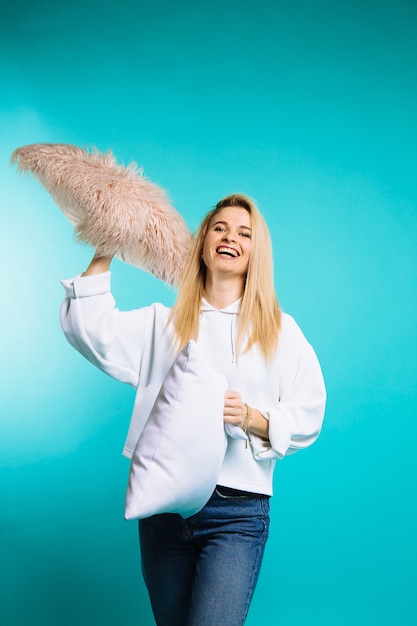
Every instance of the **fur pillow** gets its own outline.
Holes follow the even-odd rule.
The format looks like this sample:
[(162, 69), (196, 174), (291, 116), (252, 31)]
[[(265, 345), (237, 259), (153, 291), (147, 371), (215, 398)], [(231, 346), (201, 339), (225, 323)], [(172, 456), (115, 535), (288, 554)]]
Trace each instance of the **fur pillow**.
[(226, 378), (211, 367), (199, 352), (195, 341), (190, 341), (178, 355), (163, 384), (133, 454), (126, 498), (125, 519), (145, 518), (160, 513), (178, 513), (185, 518), (197, 513), (208, 501), (215, 487), (221, 468), (227, 444), (223, 420), (224, 394), (227, 388)]
[(66, 144), (33, 144), (16, 149), (10, 159), (21, 171), (33, 173), (47, 190), (64, 213), (75, 226), (75, 231), (79, 240), (91, 244), (100, 255), (110, 256), (114, 255), (131, 264), (138, 266), (170, 284), (179, 284), (191, 243), (191, 235), (183, 219), (170, 204), (164, 191), (144, 177), (134, 164), (125, 167), (117, 164), (111, 152), (103, 154), (95, 149), (91, 153), (75, 146)]

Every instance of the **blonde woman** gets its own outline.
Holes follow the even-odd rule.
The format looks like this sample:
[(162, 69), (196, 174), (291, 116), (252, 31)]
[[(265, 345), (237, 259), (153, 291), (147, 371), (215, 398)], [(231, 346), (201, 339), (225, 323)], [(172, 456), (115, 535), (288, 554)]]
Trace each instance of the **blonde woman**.
[(130, 457), (137, 439), (137, 416), (152, 405), (143, 390), (161, 385), (177, 353), (193, 338), (212, 366), (226, 377), (229, 387), (224, 399), (224, 420), (229, 437), (225, 458), (213, 494), (201, 511), (186, 519), (170, 512), (139, 520), (142, 571), (158, 626), (239, 626), (244, 623), (258, 578), (269, 529), (269, 500), (276, 461), (312, 444), (319, 435), (325, 408), (325, 388), (319, 364), (312, 348), (293, 319), (280, 310), (274, 291), (271, 242), (264, 219), (251, 198), (235, 194), (221, 200), (203, 221), (194, 241), (176, 304), (171, 310), (158, 303), (129, 313), (117, 310), (110, 292), (110, 258), (94, 258), (83, 275), (63, 283), (67, 293), (62, 308), (62, 325), (69, 342), (94, 364), (112, 376), (137, 388), (138, 396), (125, 450)]

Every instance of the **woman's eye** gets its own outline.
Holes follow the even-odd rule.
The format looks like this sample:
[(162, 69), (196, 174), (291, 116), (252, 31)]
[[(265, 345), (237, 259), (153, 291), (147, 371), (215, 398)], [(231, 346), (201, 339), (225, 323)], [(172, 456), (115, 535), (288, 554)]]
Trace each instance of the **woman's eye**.
[(246, 232), (242, 232), (241, 234), (243, 237), (250, 238), (250, 233)]

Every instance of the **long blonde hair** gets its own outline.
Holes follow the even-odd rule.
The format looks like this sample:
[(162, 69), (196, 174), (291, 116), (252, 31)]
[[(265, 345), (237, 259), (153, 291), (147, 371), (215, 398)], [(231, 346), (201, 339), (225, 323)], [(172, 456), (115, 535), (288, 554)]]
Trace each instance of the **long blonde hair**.
[(239, 207), (248, 211), (251, 218), (251, 252), (239, 316), (237, 338), (237, 349), (239, 353), (245, 340), (244, 353), (257, 344), (265, 359), (271, 359), (276, 352), (281, 324), (281, 314), (274, 287), (272, 249), (268, 228), (259, 210), (251, 199), (241, 194), (234, 194), (224, 198), (217, 203), (214, 209), (206, 215), (197, 232), (187, 262), (176, 303), (172, 309), (169, 321), (173, 323), (174, 333), (180, 349), (190, 340), (198, 338), (201, 302), (204, 292), (206, 273), (206, 267), (201, 257), (204, 241), (210, 224), (215, 216), (225, 207)]

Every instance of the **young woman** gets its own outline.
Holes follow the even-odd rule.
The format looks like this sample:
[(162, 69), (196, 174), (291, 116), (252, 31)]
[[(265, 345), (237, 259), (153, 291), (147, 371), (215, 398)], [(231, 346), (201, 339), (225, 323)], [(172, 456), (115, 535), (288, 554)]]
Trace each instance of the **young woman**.
[(267, 227), (256, 205), (245, 195), (232, 195), (220, 201), (202, 222), (190, 254), (176, 304), (171, 310), (159, 304), (128, 312), (118, 311), (110, 292), (110, 259), (94, 257), (84, 275), (63, 282), (66, 292), (61, 315), (63, 329), (70, 343), (94, 364), (112, 376), (136, 387), (137, 398), (125, 450), (130, 457), (139, 435), (138, 424), (150, 410), (157, 393), (177, 353), (190, 339), (194, 339), (213, 367), (226, 376), (229, 387), (224, 400), (224, 420), (228, 434), (228, 446), (216, 489), (202, 510), (187, 519), (172, 513), (156, 515), (139, 521), (142, 570), (158, 626), (238, 626), (244, 623), (258, 578), (269, 529), (269, 505), (275, 461), (308, 446), (318, 438), (324, 414), (325, 389), (319, 364), (313, 350), (292, 318), (280, 311), (274, 291), (271, 244)]

